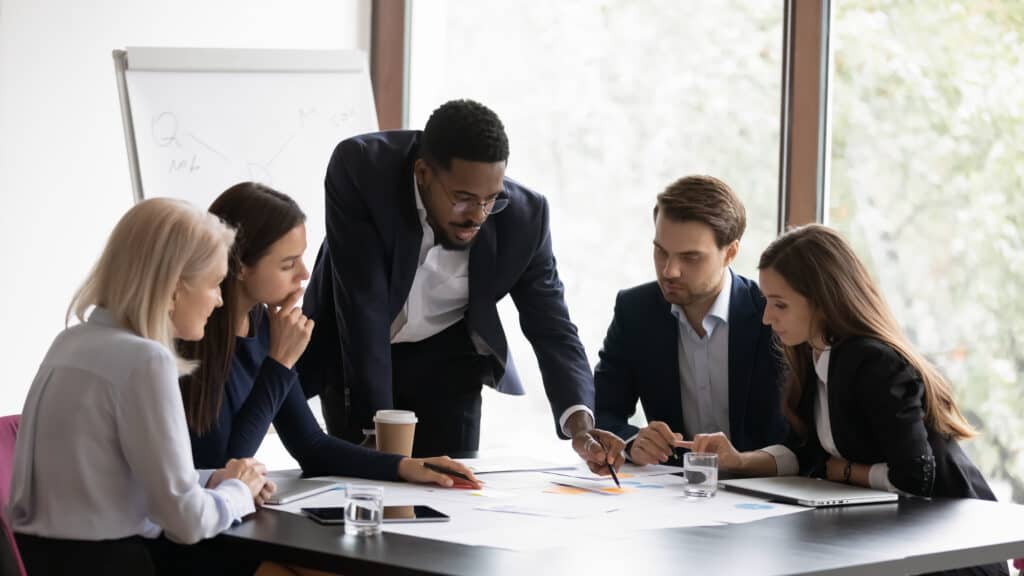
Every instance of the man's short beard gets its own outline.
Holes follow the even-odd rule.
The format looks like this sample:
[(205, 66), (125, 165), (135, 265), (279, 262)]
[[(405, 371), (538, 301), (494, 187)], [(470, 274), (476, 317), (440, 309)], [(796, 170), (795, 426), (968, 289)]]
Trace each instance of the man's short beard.
[(684, 308), (703, 301), (712, 296), (713, 289), (697, 294), (691, 291), (688, 291), (683, 294), (683, 299), (674, 298), (670, 301), (666, 295), (666, 299), (670, 304), (674, 304)]
[(471, 248), (479, 236), (479, 231), (469, 242), (465, 243), (457, 242), (447, 234), (447, 231), (434, 223), (429, 217), (428, 222), (432, 229), (434, 234), (435, 242), (441, 245), (444, 249), (452, 251), (464, 251)]

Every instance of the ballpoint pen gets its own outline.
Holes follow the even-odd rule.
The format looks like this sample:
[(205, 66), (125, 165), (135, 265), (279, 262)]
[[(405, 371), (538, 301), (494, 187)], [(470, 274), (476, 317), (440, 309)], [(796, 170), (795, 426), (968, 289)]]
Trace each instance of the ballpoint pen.
[[(621, 488), (621, 485), (618, 479), (614, 468), (611, 463), (607, 463), (608, 469), (610, 473), (613, 480), (618, 488)], [(598, 443), (602, 448), (605, 452), (607, 457), (608, 452), (606, 448), (603, 443), (598, 440)]]

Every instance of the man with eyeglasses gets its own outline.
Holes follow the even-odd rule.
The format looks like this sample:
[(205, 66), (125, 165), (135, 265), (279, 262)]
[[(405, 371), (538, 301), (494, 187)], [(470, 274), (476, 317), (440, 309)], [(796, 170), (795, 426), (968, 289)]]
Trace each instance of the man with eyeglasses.
[(299, 368), (307, 394), (320, 393), (329, 433), (354, 441), (369, 440), (376, 410), (393, 408), (416, 411), (415, 456), (475, 451), (479, 444), (482, 385), (507, 394), (525, 393), (512, 363), (496, 303), (510, 293), (519, 311), (521, 327), (536, 352), (558, 435), (571, 439), (574, 448), (595, 472), (607, 473), (608, 465), (621, 466), (624, 443), (615, 435), (593, 428), (594, 387), (590, 367), (565, 303), (552, 252), (546, 199), (504, 175), (510, 148), (502, 123), (493, 111), (471, 100), (449, 101), (433, 112), (423, 131), (394, 131), (362, 135), (343, 141), (332, 154), (326, 177), (327, 232), (305, 295), (304, 312), (317, 323)]

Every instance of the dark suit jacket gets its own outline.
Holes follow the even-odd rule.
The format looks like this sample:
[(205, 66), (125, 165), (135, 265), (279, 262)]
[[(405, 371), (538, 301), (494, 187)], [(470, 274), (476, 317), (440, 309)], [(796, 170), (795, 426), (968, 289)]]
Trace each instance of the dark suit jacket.
[[(884, 343), (868, 337), (852, 337), (832, 346), (828, 375), (829, 413), (833, 439), (837, 449), (848, 461), (864, 464), (888, 463), (890, 482), (901, 491), (920, 496), (995, 499), (984, 478), (955, 441), (941, 436), (924, 421), (924, 384), (919, 374), (901, 355)], [(806, 440), (802, 441), (793, 433), (785, 444), (796, 453), (803, 474), (823, 476), (828, 455), (821, 447), (816, 431), (813, 413), (818, 387), (813, 367), (809, 367), (807, 381), (803, 385), (799, 413), (808, 430)]]
[[(341, 142), (333, 153), (326, 175), (326, 239), (322, 244), (304, 301), (304, 312), (316, 321), (312, 340), (299, 366), (307, 396), (322, 390), (329, 424), (337, 432), (341, 406), (348, 406), (348, 430), (352, 435), (360, 428), (371, 427), (374, 411), (393, 407), (390, 326), (407, 300), (417, 266), (422, 233), (413, 195), (413, 172), (421, 131), (395, 131), (362, 135)], [(548, 223), (548, 205), (544, 197), (507, 178), (510, 206), (485, 221), (470, 252), (467, 327), (493, 360), (493, 380), (486, 383), (505, 393), (522, 394), (524, 390), (509, 361), (507, 342), (495, 304), (510, 293), (519, 311), (521, 328), (536, 352), (546, 391), (556, 420), (566, 408), (579, 404), (593, 408), (593, 381), (590, 367), (565, 303), (552, 252)]]
[[(613, 319), (606, 336), (595, 375), (598, 426), (628, 439), (639, 430), (626, 420), (635, 413), (637, 399), (641, 402), (648, 421), (663, 421), (676, 431), (683, 430), (683, 420), (678, 352), (678, 322), (656, 281), (619, 292)], [(729, 423), (731, 440), (739, 450), (751, 450), (779, 442), (785, 438), (787, 427), (781, 413), (780, 386), (782, 361), (774, 347), (770, 328), (760, 323), (766, 301), (756, 284), (737, 274), (733, 274), (729, 315)]]

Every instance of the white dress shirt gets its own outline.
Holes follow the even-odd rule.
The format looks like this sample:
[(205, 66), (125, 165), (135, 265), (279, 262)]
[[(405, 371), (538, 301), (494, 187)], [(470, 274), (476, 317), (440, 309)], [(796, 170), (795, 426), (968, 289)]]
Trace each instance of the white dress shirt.
[[(413, 191), (417, 210), (423, 233), (420, 247), (418, 265), (407, 300), (391, 325), (391, 343), (418, 342), (434, 336), (463, 319), (469, 304), (469, 260), (470, 250), (448, 250), (435, 241), (435, 234), (427, 219), (427, 213), (421, 197), (415, 175), (413, 181)], [(570, 416), (581, 409), (593, 417), (592, 411), (586, 405), (574, 405), (564, 411), (559, 419), (560, 429), (568, 435), (565, 426)]]
[[(831, 456), (845, 459), (836, 448), (831, 428), (829, 407), (828, 376), (831, 348), (826, 348), (817, 358), (814, 365), (817, 381), (817, 400), (814, 407), (814, 422), (817, 435), (822, 448)], [(779, 475), (793, 475), (799, 473), (799, 465), (795, 454), (785, 446), (775, 445), (762, 449), (774, 457)], [(887, 463), (878, 463), (871, 466), (869, 472), (869, 484), (871, 488), (895, 492), (899, 492), (888, 479), (889, 468)]]
[(728, 437), (730, 433), (729, 414), (729, 312), (731, 300), (732, 272), (727, 268), (721, 290), (702, 320), (702, 325), (705, 335), (700, 337), (688, 321), (682, 308), (674, 303), (670, 309), (678, 321), (678, 359), (680, 375), (684, 437), (691, 438), (700, 433), (722, 432)]
[(193, 467), (190, 442), (179, 386), (176, 360), (164, 346), (117, 326), (107, 310), (96, 308), (85, 323), (66, 329), (54, 340), (30, 388), (21, 417), (14, 460), (8, 516), (14, 531), (43, 537), (85, 540), (116, 539), (138, 535), (155, 539), (162, 531), (171, 539), (185, 544), (213, 536), (256, 508), (247, 486), (237, 479), (224, 480), (215, 490), (203, 488), (212, 471), (198, 473)]
[(418, 263), (413, 282), (405, 304), (391, 325), (391, 343), (419, 342), (437, 334), (460, 321), (464, 316), (469, 304), (469, 250), (450, 250), (435, 242), (434, 230), (427, 221), (427, 214), (414, 176), (413, 192), (419, 217), (423, 231)]

